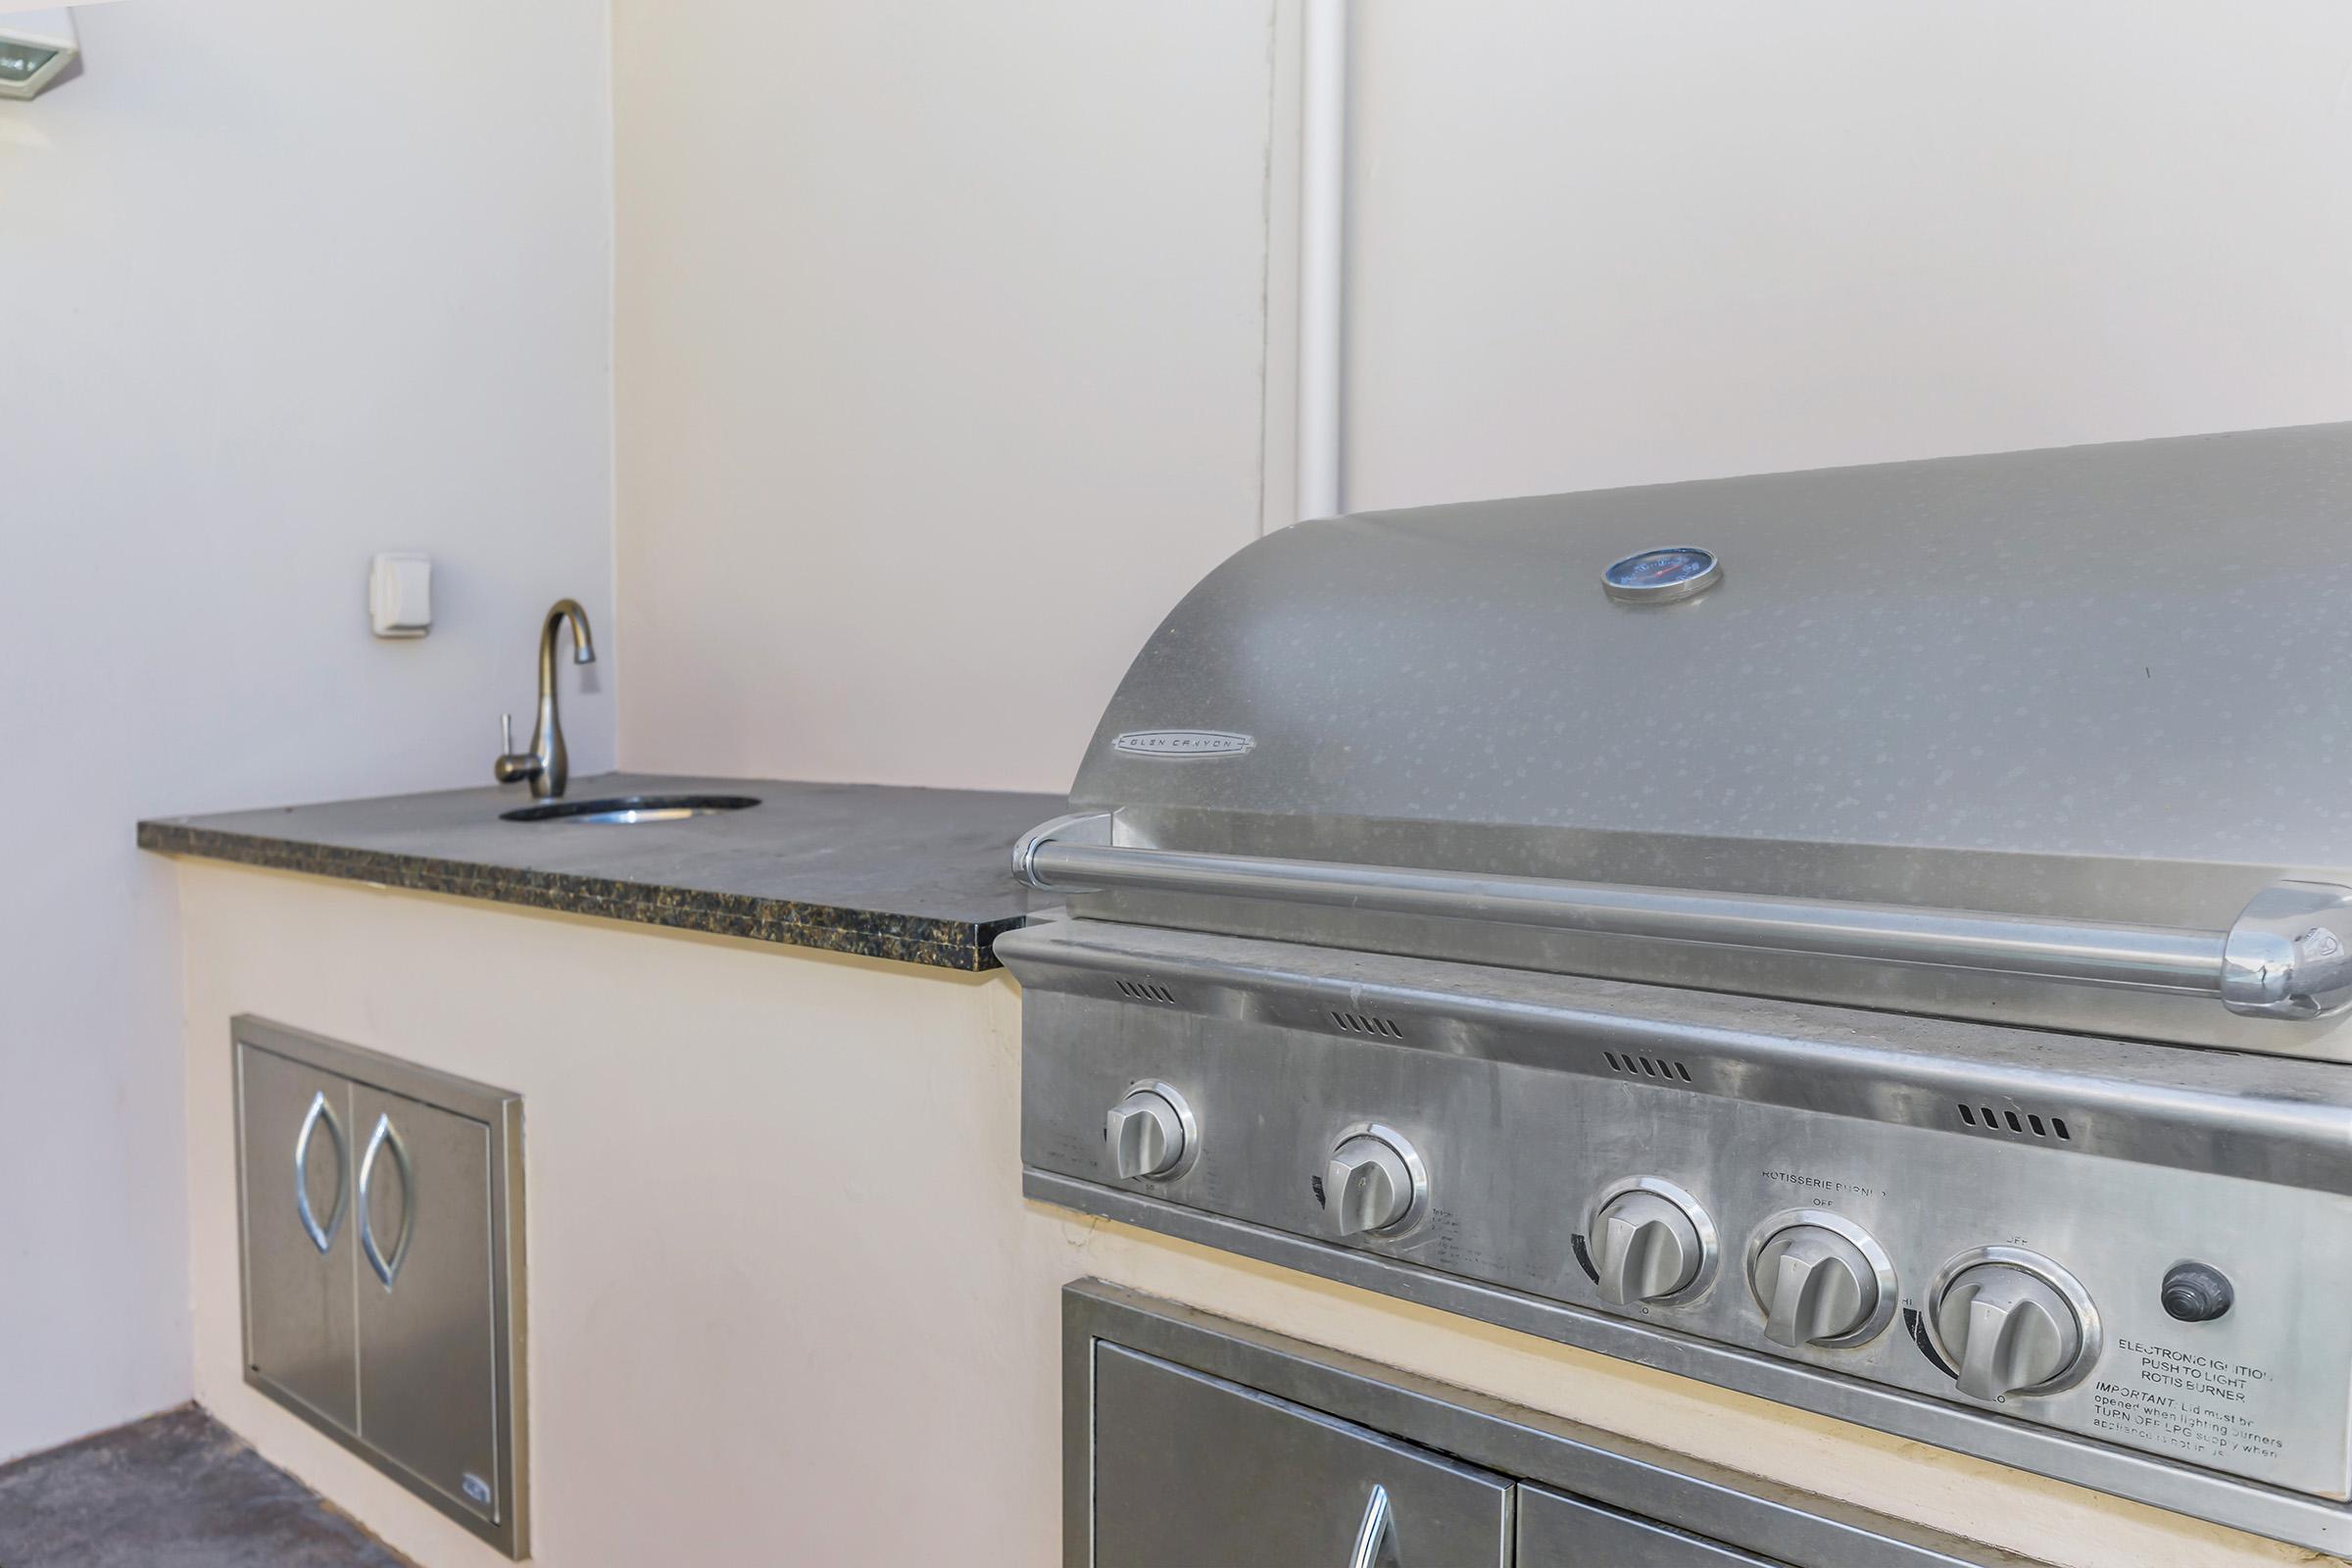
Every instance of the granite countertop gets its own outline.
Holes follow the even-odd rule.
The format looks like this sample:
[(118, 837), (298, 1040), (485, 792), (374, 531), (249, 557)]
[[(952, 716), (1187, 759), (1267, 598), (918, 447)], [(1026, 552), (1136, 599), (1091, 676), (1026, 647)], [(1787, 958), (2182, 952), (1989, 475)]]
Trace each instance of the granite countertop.
[(1021, 832), (1068, 809), (1061, 797), (1032, 794), (614, 773), (571, 779), (565, 801), (637, 794), (730, 794), (757, 797), (757, 808), (673, 821), (625, 825), (503, 821), (499, 812), (534, 804), (519, 785), (140, 821), (137, 844), (147, 850), (964, 970), (996, 968), (992, 941), (1053, 904), (1012, 879), (1008, 851)]

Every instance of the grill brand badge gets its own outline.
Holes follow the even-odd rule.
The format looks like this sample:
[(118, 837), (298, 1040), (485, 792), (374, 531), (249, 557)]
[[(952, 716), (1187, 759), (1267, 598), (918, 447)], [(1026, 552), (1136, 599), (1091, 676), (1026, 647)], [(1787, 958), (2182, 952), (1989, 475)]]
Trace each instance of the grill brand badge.
[(1131, 756), (1166, 759), (1189, 758), (1227, 758), (1245, 755), (1254, 749), (1254, 738), (1245, 734), (1209, 730), (1169, 729), (1129, 732), (1118, 735), (1113, 742), (1114, 751)]

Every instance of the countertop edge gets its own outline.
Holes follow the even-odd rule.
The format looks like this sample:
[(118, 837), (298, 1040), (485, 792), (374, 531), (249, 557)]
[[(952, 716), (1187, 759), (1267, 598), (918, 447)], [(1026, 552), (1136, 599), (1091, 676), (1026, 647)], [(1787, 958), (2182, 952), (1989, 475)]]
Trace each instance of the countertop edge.
[(167, 820), (143, 819), (136, 824), (136, 847), (145, 851), (675, 929), (686, 930), (965, 972), (982, 972), (1002, 967), (992, 952), (995, 938), (1030, 919), (1022, 914), (987, 921), (942, 919), (791, 900), (728, 894), (241, 833)]

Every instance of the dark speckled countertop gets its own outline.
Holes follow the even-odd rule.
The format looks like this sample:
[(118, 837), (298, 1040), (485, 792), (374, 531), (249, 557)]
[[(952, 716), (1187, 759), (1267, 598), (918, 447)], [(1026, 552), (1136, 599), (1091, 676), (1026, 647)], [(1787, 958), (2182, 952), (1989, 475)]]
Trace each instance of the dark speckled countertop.
[(993, 940), (1052, 902), (1013, 881), (1009, 848), (1022, 831), (1068, 809), (1062, 798), (1048, 795), (613, 773), (571, 779), (566, 801), (634, 794), (731, 794), (758, 797), (758, 808), (675, 821), (629, 825), (503, 821), (499, 812), (533, 803), (521, 787), (494, 787), (141, 821), (137, 843), (154, 851), (964, 970), (994, 968)]

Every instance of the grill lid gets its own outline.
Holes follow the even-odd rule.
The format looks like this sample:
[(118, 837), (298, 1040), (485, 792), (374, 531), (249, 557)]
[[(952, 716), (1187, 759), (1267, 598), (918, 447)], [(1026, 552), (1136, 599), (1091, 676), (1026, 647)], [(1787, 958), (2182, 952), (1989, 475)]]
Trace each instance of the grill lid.
[[(2327, 1010), (2352, 998), (2352, 930), (2334, 894), (2273, 884), (2352, 882), (2352, 424), (1825, 470), (1358, 515), (1288, 528), (1243, 551), (1198, 586), (1155, 632), (1111, 702), (1071, 792), (1075, 810), (1112, 813), (1111, 849), (1182, 852), (1210, 866), (1135, 858), (1048, 873), (1082, 915), (2267, 1050), (2340, 1054)], [(1404, 892), (1363, 866), (1438, 873)]]

